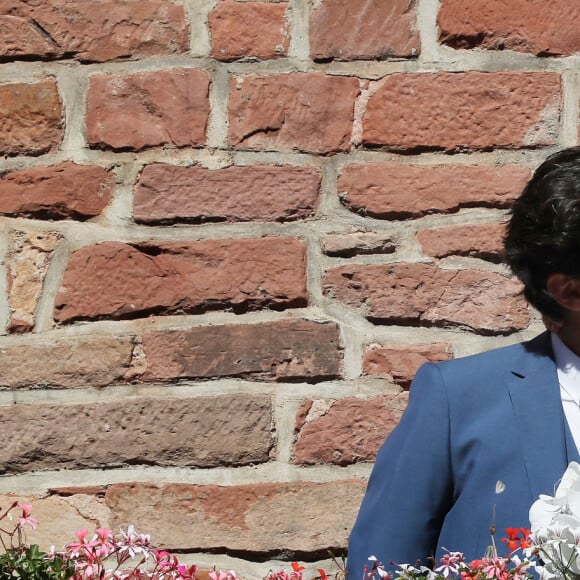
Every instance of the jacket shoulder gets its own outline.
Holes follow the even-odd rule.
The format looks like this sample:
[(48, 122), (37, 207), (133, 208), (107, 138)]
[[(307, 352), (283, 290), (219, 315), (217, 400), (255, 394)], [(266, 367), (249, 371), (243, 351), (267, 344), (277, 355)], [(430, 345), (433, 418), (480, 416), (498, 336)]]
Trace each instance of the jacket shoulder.
[(540, 357), (553, 357), (549, 332), (545, 332), (529, 341), (521, 342), (487, 351), (477, 354), (441, 362), (434, 364), (438, 369), (444, 382), (448, 383), (457, 380), (463, 381), (468, 380), (472, 383), (477, 382), (481, 379), (488, 381), (495, 377), (505, 377), (506, 373), (517, 373), (518, 369), (527, 368), (531, 360)]

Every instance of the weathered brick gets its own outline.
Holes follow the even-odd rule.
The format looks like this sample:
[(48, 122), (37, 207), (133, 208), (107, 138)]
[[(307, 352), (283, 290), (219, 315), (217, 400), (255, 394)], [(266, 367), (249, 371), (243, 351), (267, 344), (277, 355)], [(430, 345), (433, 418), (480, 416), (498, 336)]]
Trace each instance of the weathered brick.
[(379, 448), (387, 436), (397, 424), (407, 404), (407, 393), (379, 396), (369, 399), (363, 399), (352, 397), (335, 401), (316, 400), (305, 403), (298, 413), (296, 428), (297, 435), (293, 450), (293, 463), (307, 465), (328, 463), (342, 466), (363, 461), (373, 461)]
[(414, 57), (420, 53), (420, 42), (416, 24), (416, 0), (360, 0), (356, 2), (349, 0), (325, 0), (310, 12), (310, 43), (312, 59), (319, 61), (329, 60), (384, 59), (390, 57)]
[(428, 344), (385, 345), (371, 344), (365, 349), (363, 361), (363, 375), (384, 377), (406, 388), (410, 386), (412, 380), (418, 369), (426, 362), (435, 362), (452, 359), (452, 347), (447, 343), (432, 343)]
[[(16, 501), (32, 505), (32, 516), (38, 520), (39, 526), (35, 531), (26, 526), (26, 542), (30, 544), (36, 544), (44, 551), (48, 551), (52, 545), (60, 551), (66, 543), (76, 540), (75, 532), (80, 529), (94, 530), (96, 518), (80, 513), (82, 512), (64, 498), (53, 495), (46, 497), (37, 497), (32, 495), (10, 494), (0, 495), (0, 508), (3, 514)], [(14, 517), (12, 524), (16, 524), (16, 518), (20, 516), (21, 511), (18, 507), (11, 512)], [(85, 499), (89, 502), (92, 498), (81, 495), (77, 495), (76, 500)], [(105, 515), (108, 510), (104, 505), (101, 511)], [(101, 525), (107, 525), (107, 521), (103, 518)], [(82, 495), (82, 488), (77, 491)]]
[(194, 69), (176, 69), (162, 71), (144, 72), (126, 76), (92, 75), (89, 79), (86, 122), (88, 143), (92, 147), (119, 150), (135, 150), (164, 145), (179, 147), (206, 144), (206, 129), (210, 107), (209, 102), (209, 76), (205, 72)]
[(369, 101), (363, 120), (363, 144), (370, 147), (381, 146), (397, 150), (416, 150), (435, 149), (448, 150), (534, 147), (552, 145), (558, 142), (561, 95), (560, 74), (548, 72), (485, 72), (471, 71), (455, 73), (395, 73), (384, 79)]
[(21, 170), (10, 171), (0, 176), (0, 186), (2, 193), (0, 200), (0, 214), (12, 216), (32, 217), (43, 219), (61, 219), (70, 218), (82, 220), (98, 216), (109, 203), (114, 185), (112, 174), (101, 167), (80, 165), (70, 162), (65, 162), (58, 165), (46, 167), (37, 167)]
[(35, 313), (42, 290), (46, 273), (51, 261), (55, 249), (62, 236), (56, 232), (35, 232), (13, 231), (10, 237), (10, 245), (7, 263), (8, 293), (10, 312), (10, 320), (8, 328), (10, 332), (25, 332), (31, 330), (35, 323)]
[(506, 49), (543, 56), (571, 55), (580, 51), (580, 37), (578, 33), (578, 24), (580, 20), (580, 7), (575, 3), (571, 3), (567, 0), (518, 0), (507, 2), (500, 0), (490, 0), (482, 3), (459, 0), (443, 0), (438, 15), (439, 41), (457, 49), (481, 48), (495, 50)]
[(140, 223), (156, 223), (222, 221), (249, 221), (253, 220), (276, 221), (287, 221), (303, 219), (312, 215), (316, 209), (321, 182), (320, 171), (310, 167), (270, 166), (263, 165), (242, 167), (229, 167), (212, 171), (201, 167), (183, 167), (164, 164), (154, 164), (145, 167), (135, 190), (134, 201), (134, 220)]
[(55, 80), (51, 78), (37, 83), (23, 84), (10, 84), (0, 85), (0, 154), (9, 156), (18, 155), (39, 155), (56, 149), (61, 142), (63, 131), (62, 113), (61, 104)]
[(354, 116), (354, 102), (359, 93), (359, 81), (351, 77), (328, 76), (320, 72), (309, 72), (272, 75), (249, 75), (233, 78), (230, 86), (229, 143), (237, 148), (279, 150), (298, 150), (319, 153), (329, 153), (349, 150)]
[(394, 263), (385, 265), (351, 265), (334, 268), (327, 272), (324, 281), (325, 294), (358, 309), (366, 318), (376, 323), (417, 324), (449, 327), (458, 326), (477, 331), (482, 334), (506, 334), (525, 328), (531, 320), (526, 303), (521, 294), (521, 285), (515, 280), (499, 274), (475, 270), (445, 270), (429, 263)]
[(107, 490), (105, 501), (113, 515), (115, 527), (134, 523), (137, 529), (155, 529), (156, 543), (170, 549), (205, 550), (218, 546), (223, 549), (256, 552), (277, 552), (290, 551), (308, 553), (344, 548), (362, 498), (367, 483), (361, 480), (339, 480), (325, 483), (314, 483), (305, 481), (284, 483), (267, 483), (223, 487), (212, 485), (171, 484), (159, 485), (143, 483), (113, 485)]
[(475, 224), (422, 230), (416, 235), (424, 254), (431, 256), (441, 258), (453, 255), (468, 256), (480, 258), (494, 262), (501, 262), (503, 255), (503, 238), (505, 234), (505, 225), (501, 223), (491, 223), (487, 224)]
[(14, 346), (5, 346), (0, 348), (3, 364), (0, 369), (0, 388), (16, 389), (21, 388), (56, 387), (61, 388), (84, 387), (102, 387), (121, 380), (130, 367), (132, 347), (132, 337), (104, 336), (82, 337), (59, 339), (49, 343), (38, 342)]
[(156, 244), (152, 243), (127, 244), (118, 242), (109, 242), (83, 248), (72, 254), (55, 301), (54, 319), (61, 322), (104, 318), (123, 319), (155, 314), (194, 313), (225, 309), (241, 312), (263, 308), (280, 309), (305, 306), (307, 302), (306, 281), (306, 253), (304, 244), (296, 239), (268, 237), (259, 239), (216, 239), (194, 242)]
[(399, 219), (422, 216), (426, 214), (455, 212), (464, 207), (485, 207), (508, 208), (521, 192), (531, 174), (530, 169), (513, 166), (494, 167), (486, 166), (439, 166), (429, 167), (384, 163), (348, 165), (342, 172), (338, 180), (338, 190), (343, 204), (352, 211), (380, 219)]
[(394, 235), (382, 232), (371, 232), (361, 231), (346, 233), (328, 234), (321, 236), (321, 244), (323, 252), (328, 256), (348, 257), (365, 254), (386, 254), (393, 253), (396, 249), (397, 239)]
[(290, 38), (289, 31), (289, 24), (286, 18), (287, 2), (274, 3), (258, 2), (238, 2), (234, 0), (221, 0), (209, 14), (209, 25), (211, 37), (211, 56), (219, 60), (228, 61), (244, 58), (271, 59), (287, 55)]
[(23, 2), (19, 0), (0, 0), (0, 59), (7, 60), (26, 58), (46, 59), (63, 58), (75, 58), (81, 61), (105, 61), (117, 58), (142, 57), (157, 55), (165, 55), (188, 50), (189, 34), (183, 6), (164, 0), (105, 0), (91, 3), (90, 10), (82, 0), (44, 0), (40, 2)]
[(18, 404), (0, 407), (0, 434), (6, 443), (0, 451), (0, 473), (19, 473), (36, 470), (55, 469), (96, 468), (132, 465), (182, 466), (213, 467), (225, 465), (241, 465), (268, 461), (273, 444), (271, 400), (267, 396), (242, 394), (189, 399), (143, 398), (88, 404), (48, 404), (40, 405)]
[(148, 332), (143, 339), (143, 348), (147, 365), (143, 380), (160, 380), (184, 378), (205, 378), (229, 376), (270, 381), (299, 380), (321, 380), (340, 376), (342, 355), (338, 325), (331, 323), (319, 323), (297, 318), (260, 324), (220, 325), (191, 328), (185, 331)]

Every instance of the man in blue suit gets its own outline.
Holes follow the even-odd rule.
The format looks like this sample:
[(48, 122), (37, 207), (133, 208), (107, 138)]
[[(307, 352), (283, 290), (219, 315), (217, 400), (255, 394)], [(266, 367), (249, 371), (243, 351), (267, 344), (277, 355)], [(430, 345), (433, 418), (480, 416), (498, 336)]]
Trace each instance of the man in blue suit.
[(508, 264), (523, 283), (526, 299), (541, 312), (550, 329), (533, 340), (470, 357), (422, 366), (413, 381), (407, 411), (379, 452), (355, 526), (350, 537), (347, 570), (347, 580), (360, 580), (371, 554), (387, 565), (404, 563), (430, 565), (441, 556), (443, 548), (464, 553), (467, 559), (481, 558), (490, 544), (490, 526), (494, 523), (501, 538), (506, 527), (529, 527), (528, 509), (541, 493), (552, 495), (570, 460), (580, 460), (577, 445), (580, 441), (580, 247), (580, 148), (571, 148), (550, 156), (536, 171), (512, 209), (504, 246)]

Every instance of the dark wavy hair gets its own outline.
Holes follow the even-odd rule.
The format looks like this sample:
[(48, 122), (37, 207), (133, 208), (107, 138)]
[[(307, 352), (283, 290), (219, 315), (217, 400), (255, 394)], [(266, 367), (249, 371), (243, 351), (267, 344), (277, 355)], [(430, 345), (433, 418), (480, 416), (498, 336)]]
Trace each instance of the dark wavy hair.
[(524, 293), (529, 302), (543, 314), (557, 320), (564, 319), (565, 309), (546, 290), (547, 277), (553, 273), (564, 273), (580, 278), (580, 147), (572, 147), (556, 153), (547, 158), (537, 169), (512, 208), (504, 242), (506, 259), (513, 272), (524, 283)]

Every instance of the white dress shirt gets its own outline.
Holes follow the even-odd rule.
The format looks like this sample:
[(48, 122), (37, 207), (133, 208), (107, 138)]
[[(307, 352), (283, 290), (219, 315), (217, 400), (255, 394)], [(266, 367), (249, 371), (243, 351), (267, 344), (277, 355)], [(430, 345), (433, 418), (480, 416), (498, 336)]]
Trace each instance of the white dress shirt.
[(571, 351), (556, 334), (552, 332), (551, 338), (557, 369), (558, 378), (560, 386), (560, 392), (564, 413), (574, 441), (578, 450), (580, 450), (580, 356)]

